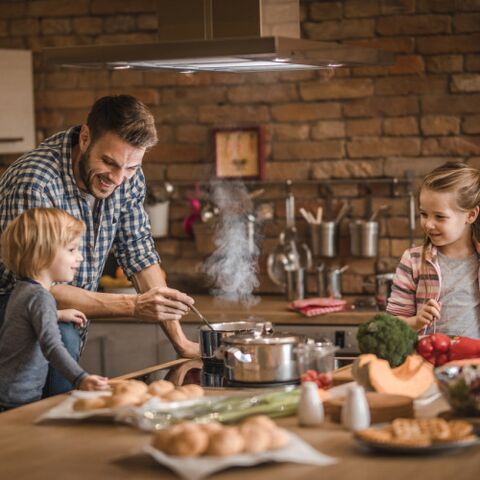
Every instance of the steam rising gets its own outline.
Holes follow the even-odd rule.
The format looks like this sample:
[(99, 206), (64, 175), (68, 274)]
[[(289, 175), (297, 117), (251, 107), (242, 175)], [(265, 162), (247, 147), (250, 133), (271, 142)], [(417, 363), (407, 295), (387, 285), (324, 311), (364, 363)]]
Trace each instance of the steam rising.
[(259, 297), (253, 296), (252, 292), (259, 284), (257, 276), (258, 266), (257, 262), (259, 251), (256, 241), (252, 241), (252, 232), (249, 239), (249, 218), (252, 208), (252, 203), (248, 195), (248, 191), (242, 183), (237, 182), (217, 183), (213, 185), (212, 194), (213, 203), (220, 209), (214, 240), (217, 250), (204, 262), (203, 269), (215, 286), (211, 293), (221, 300), (233, 302), (240, 302), (248, 306), (252, 306), (259, 302)]

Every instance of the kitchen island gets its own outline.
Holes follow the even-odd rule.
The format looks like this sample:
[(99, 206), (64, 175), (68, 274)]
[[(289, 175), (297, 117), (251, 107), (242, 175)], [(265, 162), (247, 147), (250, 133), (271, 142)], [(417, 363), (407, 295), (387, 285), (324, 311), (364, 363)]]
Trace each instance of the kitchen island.
[[(57, 478), (62, 480), (91, 479), (119, 479), (152, 480), (178, 478), (173, 473), (159, 465), (140, 450), (150, 442), (150, 435), (130, 427), (100, 422), (63, 422), (34, 424), (35, 420), (43, 413), (64, 399), (63, 395), (0, 414), (0, 478), (7, 480), (27, 479), (34, 480)], [(323, 428), (308, 429), (298, 427), (296, 416), (277, 420), (278, 424), (296, 433), (323, 453), (337, 458), (338, 464), (320, 467), (297, 464), (270, 464), (247, 468), (236, 468), (221, 472), (211, 477), (217, 480), (232, 480), (249, 477), (256, 480), (271, 479), (281, 480), (285, 479), (360, 480), (403, 480), (407, 478), (426, 478), (438, 480), (472, 480), (477, 477), (480, 470), (480, 446), (441, 455), (429, 456), (407, 456), (375, 455), (359, 449), (349, 432), (336, 425), (327, 423)], [(169, 364), (153, 367), (146, 372), (164, 367), (182, 365), (181, 359)], [(233, 390), (222, 390), (223, 394)], [(428, 415), (428, 409), (423, 412)]]

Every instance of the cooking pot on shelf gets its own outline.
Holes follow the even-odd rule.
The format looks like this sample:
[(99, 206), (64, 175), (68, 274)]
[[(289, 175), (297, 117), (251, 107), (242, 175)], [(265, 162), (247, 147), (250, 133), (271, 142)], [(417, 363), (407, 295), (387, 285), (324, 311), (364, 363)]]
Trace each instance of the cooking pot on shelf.
[(251, 383), (262, 383), (295, 382), (299, 380), (299, 374), (294, 350), (300, 344), (306, 341), (305, 336), (288, 333), (280, 333), (266, 334), (236, 334), (223, 339), (224, 345), (222, 349), (224, 357), (225, 374), (228, 380), (236, 382)]
[(263, 332), (271, 331), (272, 327), (271, 322), (236, 321), (238, 322), (231, 322), (215, 323), (211, 324), (213, 331), (206, 325), (201, 326), (199, 330), (199, 339), (201, 356), (204, 361), (209, 362), (223, 362), (223, 356), (216, 352), (223, 343), (224, 339), (232, 335), (239, 334), (251, 334), (256, 333), (260, 335)]

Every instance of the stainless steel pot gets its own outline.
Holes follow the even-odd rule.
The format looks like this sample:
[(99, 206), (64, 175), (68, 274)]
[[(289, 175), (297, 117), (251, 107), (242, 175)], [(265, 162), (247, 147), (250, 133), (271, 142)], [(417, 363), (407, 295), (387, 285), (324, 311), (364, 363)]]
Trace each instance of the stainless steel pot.
[(304, 336), (287, 333), (277, 333), (272, 335), (246, 334), (237, 334), (224, 339), (224, 345), (223, 349), (225, 372), (227, 379), (231, 381), (247, 383), (261, 383), (292, 382), (300, 379), (294, 350), (301, 343), (307, 341)]
[(223, 362), (223, 356), (216, 356), (216, 352), (223, 343), (224, 339), (232, 335), (239, 334), (251, 334), (256, 333), (260, 334), (266, 329), (271, 329), (271, 324), (268, 322), (259, 322), (239, 321), (235, 322), (212, 323), (213, 331), (208, 326), (204, 325), (199, 329), (199, 341), (202, 360), (213, 362)]

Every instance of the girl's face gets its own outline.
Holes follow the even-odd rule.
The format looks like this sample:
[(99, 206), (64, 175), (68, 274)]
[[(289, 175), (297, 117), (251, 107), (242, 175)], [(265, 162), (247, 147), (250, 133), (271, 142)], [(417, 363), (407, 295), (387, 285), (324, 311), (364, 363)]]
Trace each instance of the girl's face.
[(71, 282), (73, 279), (78, 268), (83, 260), (83, 258), (79, 250), (81, 237), (78, 237), (64, 247), (59, 247), (52, 263), (48, 269), (51, 280), (55, 282)]
[(465, 211), (459, 209), (457, 205), (454, 192), (437, 192), (423, 188), (420, 193), (420, 209), (421, 226), (433, 245), (442, 250), (459, 247), (464, 247), (471, 244), (471, 226), (478, 214), (478, 208), (473, 210)]

